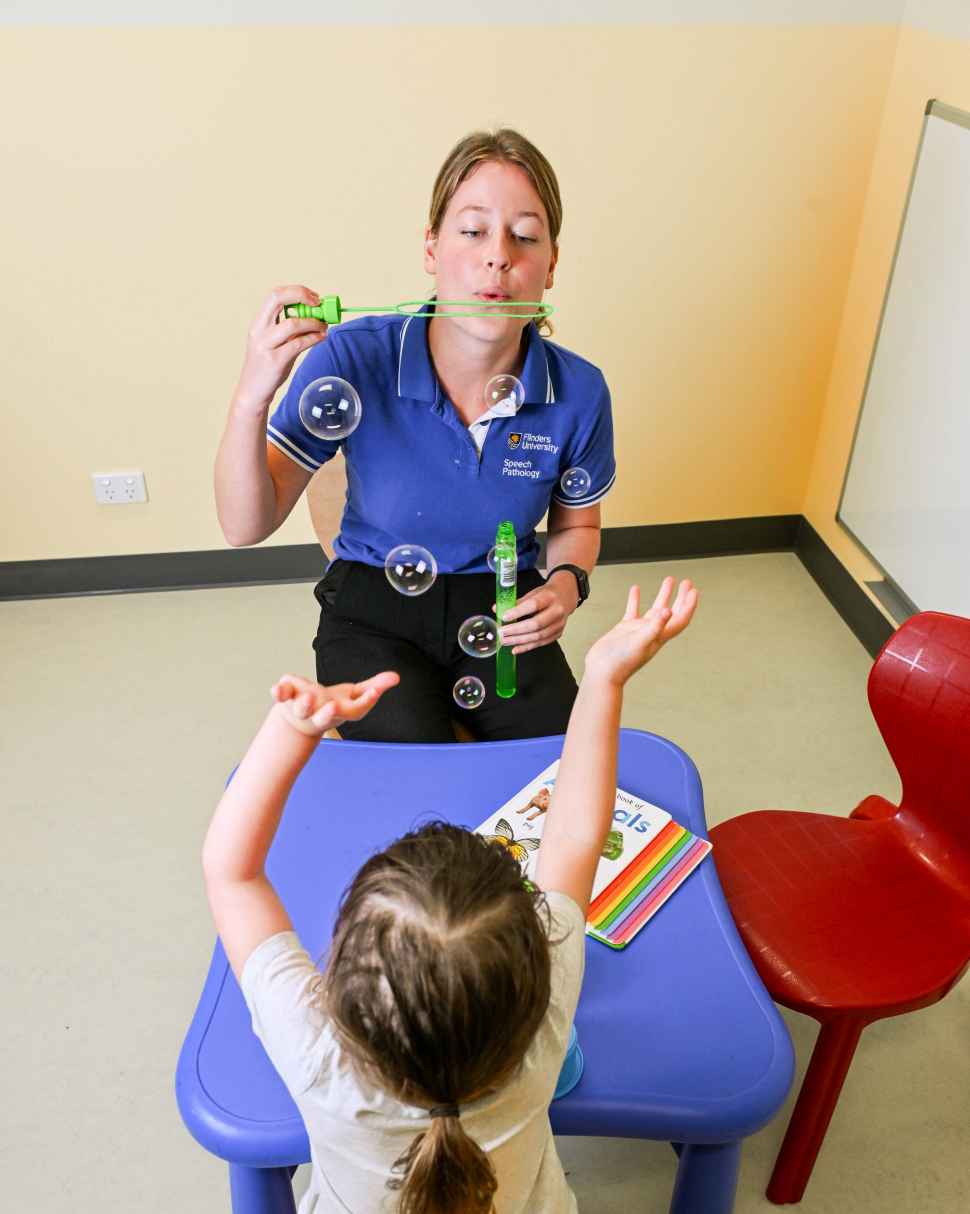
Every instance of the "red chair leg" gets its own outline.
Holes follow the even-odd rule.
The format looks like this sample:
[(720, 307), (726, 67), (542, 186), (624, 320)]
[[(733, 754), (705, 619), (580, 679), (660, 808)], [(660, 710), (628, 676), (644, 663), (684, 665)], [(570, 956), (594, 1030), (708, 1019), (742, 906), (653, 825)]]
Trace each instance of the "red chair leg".
[(866, 1021), (850, 1017), (840, 1017), (821, 1026), (814, 1050), (766, 1191), (767, 1199), (776, 1204), (798, 1203), (803, 1196)]

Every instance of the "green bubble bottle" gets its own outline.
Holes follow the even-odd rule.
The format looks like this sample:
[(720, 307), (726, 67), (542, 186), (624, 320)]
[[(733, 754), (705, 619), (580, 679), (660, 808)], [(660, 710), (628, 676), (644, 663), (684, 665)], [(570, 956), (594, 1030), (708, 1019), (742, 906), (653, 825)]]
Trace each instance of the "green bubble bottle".
[[(500, 627), (504, 621), (505, 613), (516, 605), (517, 573), (517, 546), (514, 526), (511, 521), (502, 521), (497, 528), (495, 546), (496, 598), (496, 617)], [(496, 691), (499, 697), (510, 698), (516, 694), (516, 658), (511, 648), (501, 644), (496, 654)]]

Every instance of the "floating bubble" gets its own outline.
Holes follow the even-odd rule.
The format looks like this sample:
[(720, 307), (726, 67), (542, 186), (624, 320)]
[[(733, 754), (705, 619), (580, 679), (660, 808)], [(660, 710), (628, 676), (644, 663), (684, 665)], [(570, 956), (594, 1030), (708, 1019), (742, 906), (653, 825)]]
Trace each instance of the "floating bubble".
[(431, 552), (422, 546), (414, 544), (401, 544), (391, 550), (385, 560), (385, 573), (391, 585), (399, 592), (407, 597), (414, 597), (427, 591), (435, 581), (437, 572), (437, 563)]
[(474, 676), (464, 676), (457, 681), (453, 689), (453, 698), (459, 706), (468, 709), (475, 709), (481, 705), (485, 697), (485, 687), (481, 680)]
[(560, 485), (564, 494), (571, 498), (579, 498), (584, 496), (589, 492), (591, 485), (591, 478), (588, 472), (580, 467), (574, 467), (566, 471), (561, 477)]
[(355, 388), (344, 379), (334, 376), (327, 376), (312, 381), (302, 393), (299, 404), (299, 416), (304, 427), (311, 433), (324, 440), (335, 441), (345, 438), (357, 428), (362, 416), (362, 401)]
[[(496, 559), (496, 547), (493, 545), (490, 549), (486, 557), (486, 562), (489, 569), (493, 572), (497, 572)], [(517, 564), (517, 553), (516, 555), (516, 566)]]
[(459, 645), (466, 654), (473, 657), (485, 658), (493, 656), (497, 652), (500, 642), (500, 631), (496, 620), (486, 615), (476, 615), (465, 620), (460, 627), (458, 634)]
[(490, 379), (486, 385), (484, 392), (485, 403), (488, 408), (501, 403), (509, 402), (517, 409), (523, 404), (525, 397), (524, 387), (519, 379), (509, 374), (501, 374)]

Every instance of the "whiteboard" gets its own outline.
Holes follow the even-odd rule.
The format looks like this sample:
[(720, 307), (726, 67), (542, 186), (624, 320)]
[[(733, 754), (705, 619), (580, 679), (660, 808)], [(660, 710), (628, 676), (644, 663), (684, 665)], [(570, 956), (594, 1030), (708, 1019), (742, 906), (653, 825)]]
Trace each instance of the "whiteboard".
[(937, 610), (970, 617), (970, 115), (934, 100), (928, 104), (836, 518), (916, 610)]

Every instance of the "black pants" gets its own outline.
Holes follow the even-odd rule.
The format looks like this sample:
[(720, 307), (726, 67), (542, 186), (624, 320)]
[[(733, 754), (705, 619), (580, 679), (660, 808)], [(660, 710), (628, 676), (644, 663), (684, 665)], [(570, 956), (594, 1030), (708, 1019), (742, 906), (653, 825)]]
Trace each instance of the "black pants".
[[(461, 623), (471, 615), (492, 613), (496, 585), (494, 574), (439, 574), (431, 588), (422, 595), (407, 599), (391, 587), (382, 568), (335, 558), (314, 591), (321, 610), (314, 646), (318, 681), (325, 684), (360, 681), (382, 670), (397, 670), (402, 682), (385, 694), (365, 718), (339, 726), (342, 738), (391, 742), (455, 742), (452, 719), (460, 720), (478, 740), (502, 740), (564, 733), (578, 688), (561, 649), (555, 642), (517, 655), (517, 693), (506, 700), (495, 692), (495, 658), (475, 658), (464, 653), (456, 640)], [(483, 704), (474, 710), (461, 707), (452, 698), (454, 683), (466, 674), (479, 677), (487, 690)], [(520, 570), (518, 577), (519, 598), (543, 582), (538, 570)]]

